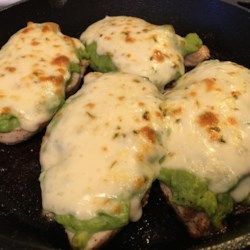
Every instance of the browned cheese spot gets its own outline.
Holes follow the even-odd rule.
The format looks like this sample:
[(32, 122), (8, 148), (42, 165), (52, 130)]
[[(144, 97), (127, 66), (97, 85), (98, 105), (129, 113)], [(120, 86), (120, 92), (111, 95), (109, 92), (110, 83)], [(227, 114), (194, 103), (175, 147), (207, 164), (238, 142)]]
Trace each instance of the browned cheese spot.
[(212, 112), (208, 111), (206, 112), (205, 112), (198, 117), (198, 122), (200, 126), (205, 128), (208, 134), (210, 139), (214, 141), (223, 142), (223, 143), (225, 142), (220, 132), (221, 132), (221, 130), (218, 126), (219, 120), (217, 115)]
[(142, 107), (146, 105), (142, 102), (140, 102), (139, 101), (138, 106)]
[(189, 94), (191, 97), (195, 97), (197, 94), (195, 91), (191, 91)]
[(124, 100), (125, 98), (125, 96), (119, 96), (118, 99), (120, 101)]
[(16, 70), (16, 68), (14, 67), (7, 67), (9, 66), (5, 67), (5, 70), (9, 72), (15, 72)]
[(68, 64), (69, 62), (69, 58), (65, 56), (61, 55), (62, 56), (58, 56), (52, 60), (51, 64), (53, 65), (64, 66)]
[(48, 25), (44, 25), (42, 29), (42, 32), (45, 33), (49, 31), (50, 31), (50, 27)]
[(35, 28), (31, 27), (26, 27), (28, 28), (24, 28), (22, 31), (22, 33), (26, 34), (27, 33), (33, 30)]
[(39, 45), (39, 42), (38, 42), (34, 40), (31, 42), (32, 47), (33, 46), (35, 46)]
[(142, 116), (144, 120), (148, 120), (146, 121), (150, 120), (150, 113), (147, 111), (146, 110), (143, 114), (143, 116)]
[(125, 41), (129, 43), (131, 43), (135, 42), (135, 39), (132, 37), (131, 36), (129, 31), (125, 31), (121, 32), (125, 35)]
[(95, 104), (93, 103), (88, 103), (84, 106), (91, 109), (95, 107)]
[(227, 121), (228, 121), (229, 124), (234, 126), (238, 124), (237, 120), (235, 119), (237, 118), (232, 117), (228, 117)]
[(237, 91), (232, 91), (231, 94), (233, 98), (238, 99), (238, 98), (241, 94), (241, 92)]
[(151, 143), (155, 143), (156, 139), (156, 135), (154, 130), (151, 128), (147, 126), (143, 127), (139, 130), (139, 133), (149, 140)]
[(214, 78), (207, 78), (203, 80), (205, 83), (206, 87), (206, 91), (209, 92), (216, 90), (216, 91), (220, 91), (222, 89), (218, 88), (216, 81), (216, 79)]
[(75, 46), (74, 43), (73, 39), (71, 37), (64, 35), (63, 38), (65, 42), (69, 45), (73, 47)]
[(59, 31), (59, 26), (55, 23), (52, 22), (48, 22), (44, 24), (42, 28), (42, 32), (45, 33), (51, 31), (55, 32)]
[(161, 119), (162, 117), (162, 113), (158, 111), (156, 111), (155, 114), (156, 117)]
[(166, 55), (164, 54), (159, 50), (154, 50), (152, 57), (152, 59), (156, 60), (156, 61), (161, 63), (162, 62), (165, 60)]
[(140, 80), (136, 79), (133, 79), (133, 82), (138, 83), (140, 83)]
[(182, 111), (182, 107), (179, 107), (171, 110), (171, 114), (175, 116), (176, 115), (180, 115), (181, 114), (183, 110)]
[(208, 111), (206, 112), (205, 112), (198, 117), (198, 122), (201, 127), (212, 126), (217, 126), (219, 122), (217, 115), (212, 112)]
[(220, 140), (221, 139), (220, 130), (218, 127), (211, 127), (207, 129), (207, 131), (211, 140), (216, 141)]
[(40, 76), (39, 79), (41, 82), (48, 81), (49, 81), (56, 85), (59, 85), (63, 83), (63, 77), (61, 76)]
[(38, 70), (33, 71), (33, 75), (38, 76), (40, 76), (44, 74), (44, 71), (42, 70), (36, 69)]

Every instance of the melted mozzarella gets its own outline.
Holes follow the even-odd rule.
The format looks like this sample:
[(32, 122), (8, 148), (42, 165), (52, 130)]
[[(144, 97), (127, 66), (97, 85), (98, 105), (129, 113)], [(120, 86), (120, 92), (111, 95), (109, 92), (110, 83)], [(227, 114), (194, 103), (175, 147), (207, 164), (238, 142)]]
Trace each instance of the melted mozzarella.
[(159, 160), (163, 154), (163, 150), (160, 144), (160, 138), (162, 131), (162, 115), (159, 108), (161, 101), (156, 87), (148, 81), (138, 76), (119, 73), (110, 73), (106, 74), (96, 73), (89, 73), (85, 78), (85, 83), (80, 91), (69, 99), (53, 120), (45, 136), (41, 150), (40, 161), (42, 166), (41, 183), (43, 208), (56, 214), (72, 214), (83, 220), (96, 216), (99, 210), (114, 214), (117, 206), (116, 198), (121, 199), (131, 199), (131, 220), (137, 220), (142, 215), (138, 205), (142, 197), (159, 172)]
[[(210, 189), (216, 193), (225, 192), (235, 185), (242, 176), (250, 173), (250, 70), (241, 66), (230, 62), (220, 62), (216, 60), (203, 63), (195, 69), (191, 71), (179, 79), (176, 86), (173, 90), (166, 93), (166, 100), (162, 106), (164, 110), (166, 131), (168, 131), (167, 148), (167, 155), (164, 167), (181, 169), (185, 169), (195, 174), (208, 181)], [(235, 192), (234, 198), (237, 202), (237, 193)]]
[[(243, 179), (235, 189), (231, 192), (231, 196), (233, 197), (236, 202), (241, 202), (247, 199), (246, 198), (250, 199), (249, 198), (250, 190), (250, 177), (247, 177)], [(247, 201), (249, 204), (249, 200)]]
[(81, 39), (84, 43), (89, 44), (93, 42), (97, 42), (97, 53), (100, 55), (109, 55), (114, 63), (120, 71), (139, 75), (147, 78), (151, 81), (155, 83), (158, 87), (163, 88), (165, 84), (174, 79), (176, 79), (177, 74), (184, 74), (183, 58), (178, 43), (178, 36), (166, 26), (159, 26), (151, 24), (139, 18), (123, 16), (119, 16), (117, 17), (107, 17), (89, 26), (85, 32), (81, 35)]
[(36, 24), (34, 23), (28, 23), (28, 26), (14, 34), (0, 51), (0, 114), (9, 113), (15, 115), (19, 120), (21, 128), (30, 131), (34, 131), (39, 127), (41, 123), (45, 122), (50, 119), (52, 115), (50, 110), (52, 110), (60, 104), (60, 98), (64, 98), (65, 83), (69, 78), (68, 66), (70, 62), (74, 62), (79, 63), (79, 59), (75, 55), (76, 48), (82, 46), (80, 41), (63, 35), (60, 31), (58, 25), (51, 23)]

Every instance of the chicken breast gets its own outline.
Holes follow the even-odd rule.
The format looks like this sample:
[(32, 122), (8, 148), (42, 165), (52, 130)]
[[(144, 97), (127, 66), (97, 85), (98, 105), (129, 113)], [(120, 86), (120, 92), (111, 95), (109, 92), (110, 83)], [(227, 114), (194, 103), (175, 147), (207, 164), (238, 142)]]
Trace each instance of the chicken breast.
[(163, 154), (163, 148), (161, 142), (163, 117), (160, 108), (161, 96), (155, 86), (147, 80), (138, 76), (121, 73), (89, 73), (86, 77), (82, 89), (68, 99), (63, 107), (54, 118), (48, 128), (42, 144), (40, 158), (42, 172), (40, 177), (43, 205), (44, 210), (52, 212), (58, 222), (64, 225), (73, 246), (82, 248), (90, 246), (95, 246), (109, 238), (113, 234), (113, 230), (117, 230), (130, 221), (137, 221), (141, 216), (141, 204), (144, 196), (159, 173), (160, 166), (159, 162)]
[(55, 112), (62, 104), (65, 98), (65, 92), (76, 89), (80, 82), (81, 77), (86, 67), (86, 60), (81, 62), (81, 58), (77, 56), (77, 50), (84, 50), (84, 47), (79, 40), (66, 36), (61, 33), (58, 25), (54, 23), (45, 23), (39, 24), (29, 22), (27, 27), (22, 29), (12, 36), (0, 51), (0, 142), (8, 144), (14, 144), (22, 141), (28, 138), (35, 133), (51, 119)]
[[(198, 67), (181, 77), (174, 88), (166, 93), (162, 109), (165, 116), (165, 129), (169, 132), (166, 141), (166, 157), (161, 169), (160, 180), (166, 185), (161, 185), (164, 192), (179, 215), (187, 226), (192, 235), (197, 236), (204, 235), (209, 228), (209, 224), (219, 228), (224, 217), (232, 211), (233, 202), (241, 202), (248, 199), (250, 193), (249, 182), (250, 168), (249, 164), (250, 160), (250, 132), (249, 128), (250, 106), (250, 70), (231, 62), (220, 62), (216, 60), (202, 62)], [(196, 214), (192, 213), (191, 219), (187, 219), (186, 214), (191, 211), (197, 210)], [(206, 212), (202, 217), (203, 224), (199, 222), (200, 211)]]
[(85, 55), (90, 61), (90, 66), (95, 70), (103, 72), (114, 71), (136, 74), (147, 78), (152, 81), (161, 91), (168, 82), (176, 79), (184, 73), (184, 61), (183, 57), (187, 54), (197, 51), (201, 47), (202, 42), (196, 34), (189, 34), (187, 39), (178, 36), (171, 25), (155, 25), (147, 22), (139, 18), (126, 16), (121, 16), (109, 17), (109, 16), (89, 26), (82, 34), (80, 38), (86, 47)]

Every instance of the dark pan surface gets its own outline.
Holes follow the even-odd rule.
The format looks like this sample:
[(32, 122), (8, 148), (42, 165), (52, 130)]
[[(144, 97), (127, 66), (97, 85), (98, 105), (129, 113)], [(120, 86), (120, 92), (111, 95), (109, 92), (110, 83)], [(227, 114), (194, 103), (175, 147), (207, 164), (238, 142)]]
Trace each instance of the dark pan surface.
[[(59, 4), (66, 1), (46, 1), (32, 0), (0, 12), (0, 45), (4, 44), (11, 35), (21, 28), (25, 26), (28, 21), (40, 22), (49, 21), (57, 22), (61, 27), (64, 33), (73, 36), (78, 37), (85, 28), (90, 24), (106, 15), (128, 15), (140, 17), (157, 24), (172, 23), (178, 34), (183, 35), (189, 32), (197, 32), (212, 51), (212, 57), (224, 60), (231, 60), (248, 67), (250, 66), (249, 42), (250, 38), (250, 21), (249, 14), (243, 10), (218, 1), (208, 1), (196, 0), (190, 1), (144, 0), (91, 0), (87, 1), (79, 0), (67, 1), (65, 5)], [(12, 146), (0, 145), (0, 249), (69, 249), (67, 239), (62, 228), (58, 224), (46, 221), (41, 215), (41, 197), (38, 179), (40, 171), (39, 158), (39, 150), (44, 130), (27, 142)], [(159, 186), (157, 182), (153, 185), (148, 203), (144, 209), (144, 215), (138, 223), (129, 223), (104, 249), (192, 249), (210, 246), (216, 249), (247, 249), (250, 243), (250, 229), (249, 210), (242, 212), (238, 209), (227, 220), (228, 227), (226, 231), (200, 240), (194, 240), (190, 238), (170, 207), (165, 202), (159, 190)]]

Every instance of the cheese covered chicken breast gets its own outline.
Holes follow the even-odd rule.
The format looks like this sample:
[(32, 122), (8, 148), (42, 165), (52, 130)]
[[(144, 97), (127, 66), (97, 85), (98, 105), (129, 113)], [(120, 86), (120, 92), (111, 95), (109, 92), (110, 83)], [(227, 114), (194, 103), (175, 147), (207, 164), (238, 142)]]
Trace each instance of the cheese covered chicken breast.
[[(224, 217), (232, 210), (233, 202), (248, 202), (250, 193), (250, 92), (250, 70), (231, 62), (220, 62), (215, 59), (201, 64), (195, 69), (181, 77), (174, 88), (166, 93), (162, 108), (165, 118), (165, 128), (168, 134), (166, 145), (166, 156), (159, 178), (166, 185), (162, 186), (170, 201), (176, 208), (181, 217), (183, 217), (192, 234), (196, 236), (205, 232), (211, 224), (219, 228)], [(199, 220), (193, 216), (193, 223), (188, 218), (183, 208), (190, 208), (203, 213)]]
[[(202, 42), (196, 34), (189, 34), (185, 39), (177, 35), (171, 25), (162, 25), (160, 26), (151, 24), (139, 18), (126, 16), (118, 16), (114, 17), (107, 17), (89, 26), (82, 34), (80, 38), (86, 47), (83, 56), (90, 61), (92, 69), (103, 72), (114, 71), (119, 71), (136, 74), (147, 78), (162, 90), (166, 84), (172, 80), (176, 79), (184, 73), (184, 55), (192, 53), (196, 51), (202, 46)], [(206, 58), (210, 53), (206, 51)], [(191, 57), (190, 61), (195, 60)]]
[(58, 25), (54, 23), (43, 23), (39, 24), (29, 22), (27, 27), (22, 29), (12, 36), (0, 51), (0, 142), (11, 144), (16, 143), (25, 139), (33, 134), (44, 124), (50, 120), (55, 112), (61, 105), (64, 101), (65, 95), (65, 91), (71, 90), (77, 83), (84, 67), (80, 60), (80, 52), (85, 49), (81, 42), (77, 39), (66, 36), (61, 33)]
[(155, 86), (147, 80), (138, 76), (121, 73), (89, 73), (85, 78), (83, 87), (73, 96), (68, 99), (63, 107), (53, 119), (48, 128), (42, 144), (40, 158), (42, 172), (40, 177), (43, 205), (44, 210), (54, 214), (56, 221), (64, 226), (68, 234), (73, 247), (89, 249), (96, 245), (100, 238), (109, 238), (112, 231), (118, 229), (129, 222), (129, 220), (136, 221), (141, 217), (141, 200), (159, 173), (160, 165), (164, 152), (162, 145), (163, 127), (163, 118), (160, 108), (161, 96)]

